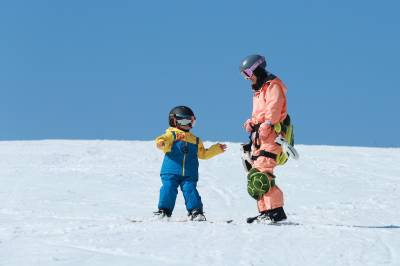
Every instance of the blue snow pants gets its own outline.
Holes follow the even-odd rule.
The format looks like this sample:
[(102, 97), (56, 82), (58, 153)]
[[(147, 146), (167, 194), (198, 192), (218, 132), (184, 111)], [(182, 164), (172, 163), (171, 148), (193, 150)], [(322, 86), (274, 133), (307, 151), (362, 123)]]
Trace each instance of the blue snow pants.
[(161, 176), (162, 186), (160, 190), (160, 194), (158, 206), (159, 209), (166, 209), (172, 212), (175, 206), (176, 199), (178, 191), (177, 189), (179, 185), (183, 194), (187, 211), (189, 212), (195, 209), (202, 209), (203, 205), (199, 194), (196, 187), (197, 185), (198, 178), (196, 177), (183, 176), (171, 174), (162, 174)]

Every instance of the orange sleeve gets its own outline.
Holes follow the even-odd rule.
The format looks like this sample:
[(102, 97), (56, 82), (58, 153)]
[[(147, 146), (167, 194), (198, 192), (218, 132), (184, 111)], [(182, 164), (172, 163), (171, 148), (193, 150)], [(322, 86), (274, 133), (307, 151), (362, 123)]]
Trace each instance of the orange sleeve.
[(269, 121), (273, 124), (279, 123), (280, 122), (281, 114), (283, 108), (285, 95), (283, 93), (282, 88), (280, 88), (279, 84), (275, 83), (271, 84), (270, 88), (267, 89), (265, 96), (266, 107), (265, 110), (265, 120), (263, 121)]

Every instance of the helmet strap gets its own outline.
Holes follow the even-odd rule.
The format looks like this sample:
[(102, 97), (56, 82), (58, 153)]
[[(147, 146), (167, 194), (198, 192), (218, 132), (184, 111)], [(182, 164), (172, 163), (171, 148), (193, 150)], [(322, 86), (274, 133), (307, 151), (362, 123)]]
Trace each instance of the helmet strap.
[(189, 129), (184, 129), (178, 126), (177, 127), (177, 128), (185, 132), (189, 132), (191, 128)]

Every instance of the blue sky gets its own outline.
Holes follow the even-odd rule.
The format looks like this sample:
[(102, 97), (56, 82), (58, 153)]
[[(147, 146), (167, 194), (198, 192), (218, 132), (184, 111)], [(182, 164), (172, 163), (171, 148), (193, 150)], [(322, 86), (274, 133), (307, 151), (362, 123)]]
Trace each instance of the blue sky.
[(269, 70), (279, 76), (288, 86), (288, 109), (294, 122), (297, 143), (362, 146), (400, 146), (400, 132), (398, 102), (400, 95), (398, 82), (400, 55), (400, 20), (398, 16), (400, 4), (395, 1), (211, 1), (74, 1), (0, 1), (0, 140), (45, 139), (108, 139), (149, 140), (162, 133), (167, 126), (167, 114), (174, 105), (191, 105), (198, 118), (194, 132), (204, 140), (245, 142), (247, 137), (241, 126), (251, 113), (251, 91), (249, 85), (238, 72), (239, 63), (247, 54), (261, 53), (267, 58)]

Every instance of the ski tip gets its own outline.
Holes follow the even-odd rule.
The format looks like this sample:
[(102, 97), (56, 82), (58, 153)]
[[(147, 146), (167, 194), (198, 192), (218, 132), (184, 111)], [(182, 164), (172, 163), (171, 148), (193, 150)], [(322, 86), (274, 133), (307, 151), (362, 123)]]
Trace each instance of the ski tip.
[(254, 217), (249, 217), (246, 219), (246, 223), (249, 223), (250, 224), (254, 222), (258, 217), (258, 216)]

